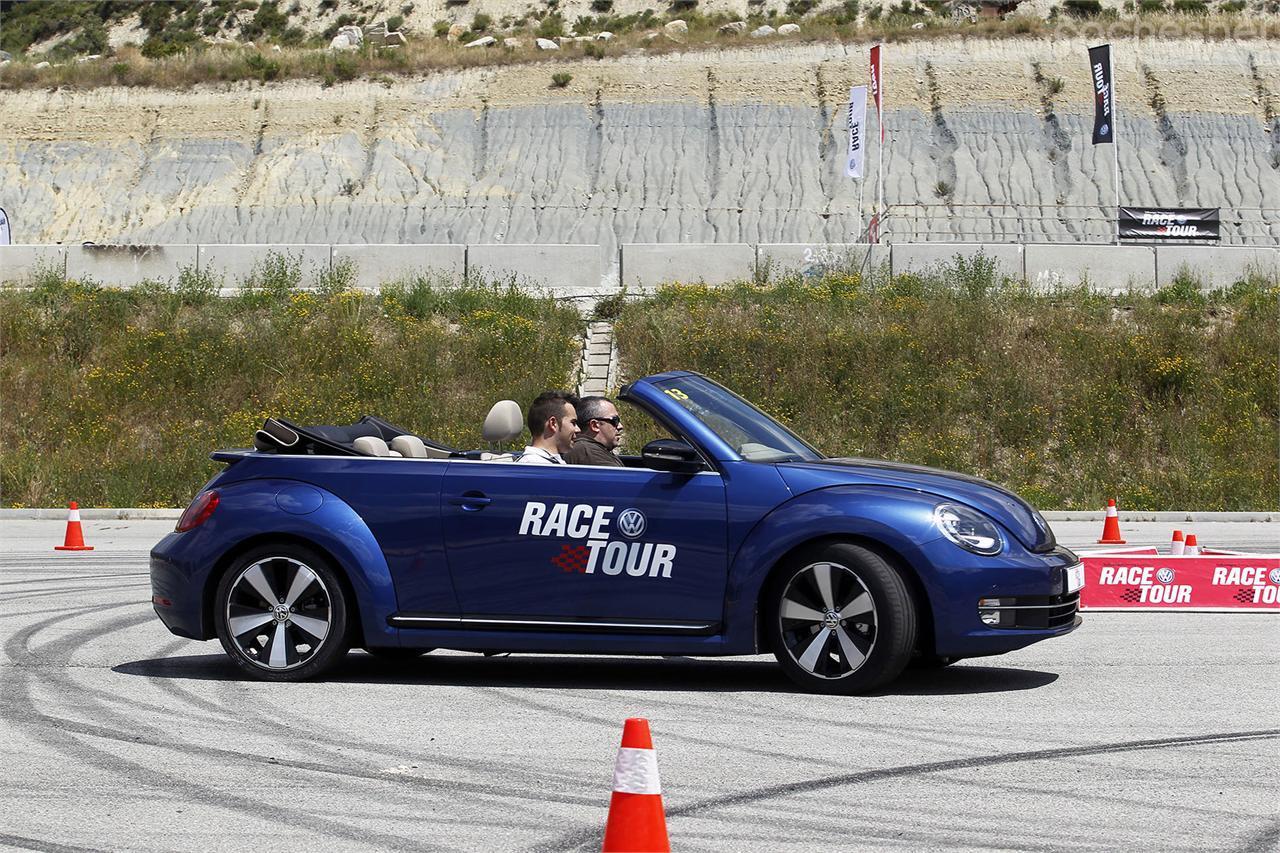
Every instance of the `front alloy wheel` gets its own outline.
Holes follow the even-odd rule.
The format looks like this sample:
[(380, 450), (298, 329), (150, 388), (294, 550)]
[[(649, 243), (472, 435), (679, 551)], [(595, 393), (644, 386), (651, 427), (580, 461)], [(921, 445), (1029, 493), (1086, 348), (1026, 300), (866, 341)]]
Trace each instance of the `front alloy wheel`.
[(876, 553), (860, 546), (841, 543), (824, 547), (800, 556), (774, 583), (768, 626), (774, 654), (792, 679), (812, 692), (845, 694), (869, 690), (896, 677), (909, 660), (915, 636), (915, 609), (910, 592), (899, 573)]
[(215, 606), (217, 634), (225, 650), (242, 669), (258, 678), (269, 680), (300, 680), (313, 677), (332, 666), (345, 652), (346, 599), (335, 572), (321, 555), (303, 547), (288, 545), (253, 550), (236, 562), (220, 581)]

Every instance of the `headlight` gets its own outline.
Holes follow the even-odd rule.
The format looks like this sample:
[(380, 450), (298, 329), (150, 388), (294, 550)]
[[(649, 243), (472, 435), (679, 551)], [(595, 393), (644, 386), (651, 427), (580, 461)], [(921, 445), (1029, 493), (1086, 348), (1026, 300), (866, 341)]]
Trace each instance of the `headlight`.
[(934, 514), (934, 522), (946, 538), (955, 544), (971, 552), (988, 556), (998, 554), (1003, 548), (1003, 538), (996, 524), (984, 515), (965, 506), (953, 504), (943, 504), (936, 507)]

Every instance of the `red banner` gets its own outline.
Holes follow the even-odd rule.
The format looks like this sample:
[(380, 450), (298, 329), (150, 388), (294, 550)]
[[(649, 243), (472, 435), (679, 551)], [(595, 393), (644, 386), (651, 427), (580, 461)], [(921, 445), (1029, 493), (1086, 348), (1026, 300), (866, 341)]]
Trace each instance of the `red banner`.
[(884, 143), (884, 129), (882, 117), (882, 90), (881, 67), (881, 45), (876, 44), (870, 48), (870, 62), (871, 90), (876, 108), (880, 142)]
[(1280, 612), (1280, 555), (1219, 554), (1191, 556), (1160, 555), (1153, 548), (1080, 555), (1085, 571), (1085, 585), (1081, 595), (1081, 609), (1197, 610), (1202, 611), (1247, 610)]

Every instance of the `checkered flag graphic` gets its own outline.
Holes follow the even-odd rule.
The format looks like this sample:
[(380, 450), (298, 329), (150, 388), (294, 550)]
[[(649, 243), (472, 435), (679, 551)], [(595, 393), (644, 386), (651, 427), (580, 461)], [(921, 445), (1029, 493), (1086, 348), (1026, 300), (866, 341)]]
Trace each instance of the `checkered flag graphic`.
[(1139, 588), (1130, 587), (1120, 596), (1121, 600), (1131, 603), (1138, 603), (1141, 599), (1141, 594)]
[(587, 547), (578, 545), (564, 544), (560, 553), (551, 558), (551, 562), (566, 572), (585, 572), (589, 557), (590, 551)]
[(1254, 603), (1254, 590), (1250, 587), (1241, 587), (1233, 597), (1237, 601), (1241, 603)]

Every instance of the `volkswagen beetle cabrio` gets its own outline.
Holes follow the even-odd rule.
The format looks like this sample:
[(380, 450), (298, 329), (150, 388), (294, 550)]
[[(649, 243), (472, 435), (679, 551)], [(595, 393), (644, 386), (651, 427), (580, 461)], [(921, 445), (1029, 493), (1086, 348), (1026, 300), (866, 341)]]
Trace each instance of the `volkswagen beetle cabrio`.
[(316, 678), (332, 668), (353, 646), (387, 658), (408, 658), (439, 648), (480, 652), (711, 656), (773, 653), (786, 673), (806, 690), (828, 693), (859, 693), (887, 684), (914, 661), (939, 666), (957, 659), (1004, 653), (1075, 630), (1083, 571), (1075, 555), (1058, 545), (1043, 517), (1017, 496), (990, 482), (941, 470), (856, 458), (829, 458), (728, 389), (696, 373), (679, 371), (641, 378), (619, 392), (625, 419), (645, 417), (660, 435), (618, 467), (518, 465), (514, 453), (491, 452), (521, 435), (520, 407), (507, 400), (495, 406), (483, 426), (491, 451), (450, 448), (371, 416), (351, 426), (305, 427), (272, 418), (256, 435), (253, 449), (214, 452), (227, 467), (209, 482), (151, 554), (152, 602), (161, 620), (175, 635), (204, 641), (216, 636), (231, 659), (252, 677), (277, 681)]

